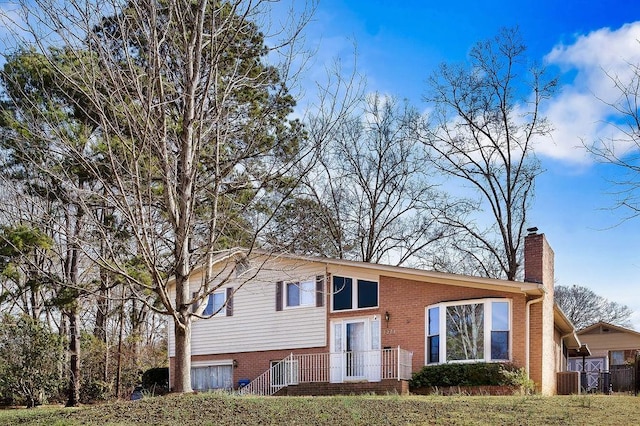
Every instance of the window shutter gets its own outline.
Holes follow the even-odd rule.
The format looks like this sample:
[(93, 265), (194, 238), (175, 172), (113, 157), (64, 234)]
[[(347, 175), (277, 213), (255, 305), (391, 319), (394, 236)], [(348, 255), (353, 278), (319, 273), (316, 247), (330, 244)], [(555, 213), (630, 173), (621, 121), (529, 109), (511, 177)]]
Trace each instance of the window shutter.
[(233, 314), (233, 298), (234, 288), (230, 287), (226, 289), (226, 316), (232, 316)]
[(284, 282), (280, 281), (276, 283), (276, 311), (282, 311), (283, 308), (282, 303), (282, 299), (283, 283)]
[(324, 276), (320, 275), (319, 274), (316, 278), (316, 307), (320, 307), (324, 306)]

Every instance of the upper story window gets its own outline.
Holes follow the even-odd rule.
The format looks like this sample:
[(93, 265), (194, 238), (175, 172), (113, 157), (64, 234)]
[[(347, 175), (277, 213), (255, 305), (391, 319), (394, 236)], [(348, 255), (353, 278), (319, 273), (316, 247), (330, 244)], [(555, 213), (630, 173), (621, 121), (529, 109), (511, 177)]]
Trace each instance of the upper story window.
[[(206, 317), (209, 316), (233, 316), (233, 301), (234, 289), (230, 287), (227, 288), (219, 289), (208, 295), (206, 302), (207, 303), (201, 315)], [(196, 312), (199, 306), (194, 304), (191, 311)], [(195, 299), (197, 296), (197, 291), (191, 294)]]
[(282, 311), (287, 308), (304, 307), (323, 307), (325, 295), (324, 284), (324, 275), (319, 275), (314, 278), (306, 279), (296, 282), (288, 282), (280, 281), (276, 282), (275, 291), (275, 307), (276, 311)]
[(503, 361), (511, 359), (510, 346), (510, 332), (511, 325), (510, 302), (505, 299), (482, 299), (478, 300), (442, 303), (427, 308), (426, 325), (427, 334), (426, 355), (427, 363), (461, 362), (468, 361)]
[(356, 279), (348, 277), (333, 276), (332, 300), (333, 302), (332, 307), (334, 311), (341, 310), (372, 308), (378, 306), (378, 282), (369, 280), (360, 279)]
[(215, 292), (209, 295), (208, 299), (208, 303), (204, 311), (203, 310), (203, 315), (211, 315), (215, 313), (215, 316), (226, 316), (226, 311), (223, 307), (225, 303), (226, 297), (226, 290), (222, 289)]
[(309, 281), (286, 283), (285, 302), (284, 307), (314, 306), (316, 302), (316, 281)]

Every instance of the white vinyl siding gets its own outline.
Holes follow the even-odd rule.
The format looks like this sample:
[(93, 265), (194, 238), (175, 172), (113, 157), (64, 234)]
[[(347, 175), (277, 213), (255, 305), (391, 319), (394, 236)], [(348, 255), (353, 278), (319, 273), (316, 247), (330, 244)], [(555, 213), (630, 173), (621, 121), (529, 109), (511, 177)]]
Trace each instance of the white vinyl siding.
[[(240, 279), (233, 279), (224, 287), (233, 287), (235, 291), (233, 298), (233, 315), (194, 321), (192, 328), (192, 355), (216, 354), (302, 348), (320, 347), (326, 345), (326, 306), (310, 306), (303, 309), (286, 309), (276, 312), (275, 305), (276, 283), (280, 281), (289, 282), (298, 282), (315, 281), (317, 276), (325, 276), (324, 264), (276, 261), (267, 263), (254, 279), (244, 284)], [(169, 319), (168, 330), (169, 356), (175, 356), (174, 333), (173, 322)], [(197, 290), (198, 281), (192, 277), (192, 289)], [(290, 333), (294, 325), (297, 332)]]

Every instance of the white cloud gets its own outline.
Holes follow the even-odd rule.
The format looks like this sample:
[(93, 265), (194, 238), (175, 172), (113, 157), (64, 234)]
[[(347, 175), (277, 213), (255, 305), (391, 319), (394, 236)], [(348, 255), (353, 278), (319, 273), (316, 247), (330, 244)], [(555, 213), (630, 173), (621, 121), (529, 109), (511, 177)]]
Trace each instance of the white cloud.
[(629, 145), (619, 131), (608, 123), (618, 117), (607, 103), (614, 103), (620, 94), (614, 86), (610, 76), (615, 76), (624, 82), (629, 81), (632, 75), (630, 64), (640, 64), (640, 22), (635, 22), (614, 30), (604, 28), (579, 37), (570, 45), (558, 45), (544, 58), (549, 65), (557, 65), (564, 73), (574, 73), (573, 81), (561, 86), (557, 95), (547, 103), (544, 113), (551, 122), (554, 128), (550, 142), (540, 142), (537, 147), (539, 154), (577, 164), (586, 164), (592, 161), (583, 146), (583, 142), (588, 145), (601, 140), (616, 140), (620, 149), (626, 149)]

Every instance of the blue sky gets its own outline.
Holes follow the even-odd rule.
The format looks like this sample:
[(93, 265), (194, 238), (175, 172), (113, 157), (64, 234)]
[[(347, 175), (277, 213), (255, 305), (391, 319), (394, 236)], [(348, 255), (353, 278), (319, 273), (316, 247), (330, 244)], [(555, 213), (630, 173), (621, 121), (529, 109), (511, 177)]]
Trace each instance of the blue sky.
[(319, 70), (335, 57), (349, 63), (352, 59), (354, 41), (357, 46), (359, 71), (366, 75), (369, 90), (408, 99), (419, 109), (428, 108), (421, 100), (426, 89), (425, 80), (440, 63), (464, 61), (467, 53), (474, 43), (494, 36), (502, 26), (518, 26), (528, 49), (529, 59), (543, 63), (559, 76), (562, 85), (544, 110), (556, 129), (551, 138), (538, 144), (537, 153), (546, 172), (537, 180), (535, 201), (528, 222), (545, 233), (555, 252), (556, 285), (585, 285), (608, 299), (629, 305), (634, 311), (633, 326), (640, 331), (640, 258), (639, 219), (624, 221), (626, 212), (611, 209), (615, 202), (616, 187), (610, 183), (619, 175), (619, 170), (594, 162), (581, 147), (581, 140), (589, 141), (616, 135), (612, 128), (603, 124), (610, 112), (593, 95), (612, 100), (611, 84), (604, 75), (603, 70), (624, 75), (627, 61), (640, 64), (640, 2), (624, 0), (598, 1), (482, 1), (352, 1), (320, 0), (319, 7), (307, 32), (307, 42), (319, 47), (312, 69)]
[[(538, 145), (537, 152), (546, 171), (538, 180), (534, 205), (529, 214), (529, 225), (538, 227), (547, 237), (555, 252), (556, 280), (557, 285), (584, 285), (611, 300), (627, 304), (634, 310), (633, 326), (640, 331), (640, 241), (637, 230), (640, 226), (640, 219), (624, 221), (625, 212), (610, 209), (614, 204), (616, 187), (611, 184), (620, 171), (597, 163), (580, 148), (581, 140), (591, 141), (616, 135), (614, 131), (603, 123), (610, 113), (593, 95), (612, 100), (611, 83), (604, 77), (603, 70), (624, 75), (628, 62), (640, 64), (640, 2), (625, 0), (606, 0), (470, 1), (454, 0), (438, 1), (422, 0), (386, 1), (376, 0), (356, 1), (320, 0), (314, 19), (306, 29), (306, 44), (317, 50), (306, 76), (311, 81), (324, 78), (324, 65), (338, 58), (348, 65), (353, 59), (354, 42), (357, 46), (359, 72), (366, 75), (369, 90), (408, 99), (417, 109), (427, 109), (421, 99), (426, 89), (425, 80), (441, 62), (463, 62), (473, 43), (495, 36), (501, 27), (518, 26), (528, 49), (529, 58), (545, 64), (560, 77), (562, 84), (557, 94), (546, 106), (545, 112), (555, 127), (552, 137)], [(0, 0), (0, 8), (11, 17), (15, 2)], [(8, 29), (0, 27), (0, 44)]]

